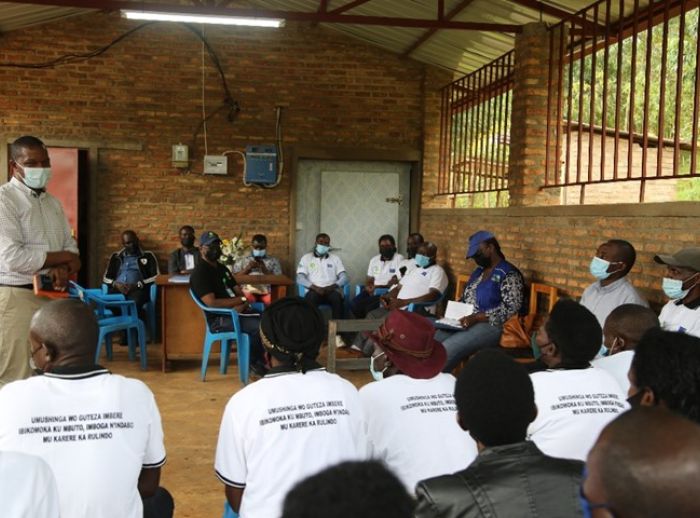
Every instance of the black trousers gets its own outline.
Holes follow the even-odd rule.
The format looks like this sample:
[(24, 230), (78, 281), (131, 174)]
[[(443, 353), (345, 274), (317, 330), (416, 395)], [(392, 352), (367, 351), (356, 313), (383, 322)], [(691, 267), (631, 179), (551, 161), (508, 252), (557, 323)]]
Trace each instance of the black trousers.
[(144, 518), (172, 518), (174, 511), (174, 501), (170, 493), (164, 487), (159, 487), (153, 496), (142, 499), (143, 504)]
[(324, 304), (330, 305), (332, 310), (332, 320), (343, 319), (343, 298), (340, 292), (335, 290), (331, 292), (321, 295), (309, 289), (305, 295), (305, 299), (317, 306)]
[(350, 309), (354, 316), (359, 319), (365, 318), (370, 311), (379, 308), (380, 304), (380, 296), (376, 295), (371, 295), (365, 291), (363, 291), (350, 302)]

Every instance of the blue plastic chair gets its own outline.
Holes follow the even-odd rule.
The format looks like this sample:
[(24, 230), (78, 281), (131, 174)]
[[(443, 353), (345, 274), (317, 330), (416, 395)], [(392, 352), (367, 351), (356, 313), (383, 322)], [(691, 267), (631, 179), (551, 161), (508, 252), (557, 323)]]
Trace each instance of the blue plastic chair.
[(421, 302), (417, 302), (411, 303), (407, 306), (406, 310), (412, 312), (413, 312), (419, 307), (427, 308), (438, 304), (444, 297), (447, 290), (446, 290), (440, 294), (439, 298), (433, 301)]
[[(343, 298), (343, 305), (344, 313), (347, 313), (350, 296), (350, 285), (349, 283), (342, 286)], [(308, 292), (308, 288), (297, 283), (297, 292), (300, 298), (304, 298), (307, 292)], [(331, 305), (326, 304), (320, 304), (318, 309), (326, 308), (330, 311), (332, 311)]]
[[(201, 378), (204, 382), (210, 353), (213, 343), (221, 341), (220, 373), (226, 374), (230, 360), (231, 342), (235, 341), (237, 345), (239, 377), (243, 385), (247, 384), (249, 377), (250, 343), (250, 337), (241, 331), (238, 313), (234, 309), (224, 308), (214, 308), (206, 306), (190, 289), (190, 295), (195, 302), (202, 311), (205, 321), (206, 332), (203, 350), (201, 372)], [(234, 331), (224, 331), (216, 332), (211, 330), (207, 319), (207, 315), (223, 315), (230, 316), (233, 322)]]
[(224, 507), (224, 513), (222, 518), (239, 518), (239, 515), (231, 508), (230, 504), (226, 501)]
[[(112, 360), (113, 356), (111, 335), (115, 332), (127, 331), (128, 357), (132, 362), (135, 358), (135, 349), (132, 332), (136, 332), (136, 336), (139, 346), (141, 370), (147, 370), (147, 356), (144, 325), (138, 317), (138, 311), (134, 302), (123, 300), (122, 295), (106, 295), (95, 289), (86, 289), (71, 280), (71, 286), (79, 299), (95, 308), (95, 314), (98, 322), (99, 332), (97, 347), (94, 361), (98, 364), (103, 342), (105, 346), (107, 359)], [(119, 309), (121, 314), (115, 317), (110, 309)]]
[[(149, 292), (149, 301), (144, 304), (143, 308), (146, 315), (146, 327), (148, 339), (151, 343), (155, 342), (157, 334), (156, 317), (156, 304), (158, 291), (155, 282), (150, 285)], [(109, 285), (102, 283), (102, 293), (106, 295), (115, 295), (120, 297), (124, 300), (126, 300), (123, 294), (109, 294)]]
[[(389, 288), (375, 288), (374, 293), (374, 295), (380, 296), (389, 292)], [(364, 290), (365, 285), (361, 284), (357, 284), (355, 288), (355, 297), (359, 296), (362, 292), (363, 288)]]

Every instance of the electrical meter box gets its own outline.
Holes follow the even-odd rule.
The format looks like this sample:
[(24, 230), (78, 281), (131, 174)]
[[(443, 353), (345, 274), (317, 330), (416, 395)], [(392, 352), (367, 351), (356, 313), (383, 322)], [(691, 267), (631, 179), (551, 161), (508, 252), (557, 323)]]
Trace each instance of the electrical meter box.
[(262, 184), (266, 184), (270, 185), (276, 183), (278, 171), (277, 172), (278, 157), (277, 150), (275, 145), (259, 145), (255, 146), (246, 146), (246, 169), (245, 180), (247, 183)]

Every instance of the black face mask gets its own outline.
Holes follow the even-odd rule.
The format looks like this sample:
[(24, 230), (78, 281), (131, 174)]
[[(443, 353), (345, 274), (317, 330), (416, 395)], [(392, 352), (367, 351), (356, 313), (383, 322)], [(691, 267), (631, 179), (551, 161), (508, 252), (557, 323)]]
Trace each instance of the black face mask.
[(473, 254), (472, 258), (478, 266), (479, 266), (483, 268), (489, 267), (491, 263), (490, 259), (485, 256), (481, 251), (478, 251), (474, 256)]
[(408, 259), (413, 259), (415, 256), (417, 251), (417, 247), (407, 247), (407, 253)]
[(185, 237), (180, 240), (183, 247), (187, 248), (191, 248), (194, 244), (195, 240), (193, 236), (189, 236), (191, 237)]
[(396, 252), (396, 248), (394, 247), (380, 247), (379, 249), (381, 257), (388, 260), (392, 259), (394, 255)]
[(125, 252), (129, 255), (135, 255), (137, 251), (138, 246), (134, 243), (129, 243), (124, 245)]
[(215, 262), (221, 257), (222, 253), (221, 249), (217, 247), (213, 248), (209, 248), (205, 253), (205, 256), (207, 260)]
[(639, 390), (637, 393), (627, 398), (627, 401), (631, 408), (636, 408), (640, 406), (641, 406), (641, 402), (644, 396), (644, 390)]

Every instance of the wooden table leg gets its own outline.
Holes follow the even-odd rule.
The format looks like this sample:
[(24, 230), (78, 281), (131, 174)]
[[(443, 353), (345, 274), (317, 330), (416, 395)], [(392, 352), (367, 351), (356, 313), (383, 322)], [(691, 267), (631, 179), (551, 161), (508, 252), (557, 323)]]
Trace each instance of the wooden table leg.
[(166, 296), (167, 291), (164, 286), (160, 286), (161, 308), (161, 328), (162, 356), (161, 360), (162, 362), (162, 371), (164, 374), (167, 370), (167, 345), (166, 322), (166, 309), (167, 305)]
[(336, 369), (336, 344), (337, 324), (335, 320), (330, 320), (328, 324), (327, 361), (327, 365), (326, 369), (328, 372), (335, 373)]

